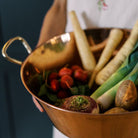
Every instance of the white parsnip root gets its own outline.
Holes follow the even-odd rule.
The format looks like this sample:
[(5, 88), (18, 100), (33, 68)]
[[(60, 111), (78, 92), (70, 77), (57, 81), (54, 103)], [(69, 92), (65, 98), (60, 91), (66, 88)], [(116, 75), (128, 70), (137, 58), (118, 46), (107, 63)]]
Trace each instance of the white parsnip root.
[(118, 46), (121, 41), (123, 37), (123, 31), (120, 29), (112, 29), (110, 32), (108, 40), (104, 49), (102, 53), (101, 54), (100, 59), (99, 59), (97, 64), (91, 76), (89, 83), (89, 87), (91, 88), (97, 74), (105, 65), (110, 59), (113, 53), (113, 52), (117, 46)]
[(90, 35), (87, 36), (87, 37), (89, 44), (93, 47), (95, 44), (93, 37)]
[(91, 52), (95, 53), (103, 50), (108, 40), (109, 39), (106, 39), (100, 43), (96, 44), (92, 46), (90, 46), (90, 48)]
[(84, 69), (89, 71), (93, 71), (94, 67), (95, 69), (96, 62), (95, 58), (92, 52), (91, 52), (89, 44), (86, 36), (84, 31), (82, 29), (77, 18), (75, 11), (71, 11), (69, 14), (69, 16), (71, 20), (74, 32), (75, 39), (76, 41), (77, 47), (81, 60), (82, 64)]
[(126, 58), (131, 52), (133, 48), (134, 47), (136, 42), (138, 39), (138, 20), (133, 27), (132, 29), (129, 37), (123, 45), (119, 51), (113, 59), (98, 73), (96, 77), (96, 83), (100, 85), (104, 83), (115, 71), (119, 68)]

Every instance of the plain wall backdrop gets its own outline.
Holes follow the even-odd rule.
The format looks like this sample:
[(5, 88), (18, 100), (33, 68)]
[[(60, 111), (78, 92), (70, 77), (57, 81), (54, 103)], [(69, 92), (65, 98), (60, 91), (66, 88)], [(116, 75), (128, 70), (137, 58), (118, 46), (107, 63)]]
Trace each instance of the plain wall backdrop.
[[(52, 124), (49, 118), (45, 113), (40, 113), (33, 103), (31, 95), (27, 92), (22, 83), (20, 77), (20, 66), (9, 62), (3, 58), (0, 52), (0, 138), (52, 138)], [(0, 0), (0, 51), (2, 48), (4, 43), (10, 39), (16, 36), (20, 36), (27, 40), (33, 50), (37, 43), (44, 15), (50, 7), (53, 1), (51, 0)], [(28, 54), (20, 43), (16, 42), (7, 51), (10, 56), (23, 61)]]

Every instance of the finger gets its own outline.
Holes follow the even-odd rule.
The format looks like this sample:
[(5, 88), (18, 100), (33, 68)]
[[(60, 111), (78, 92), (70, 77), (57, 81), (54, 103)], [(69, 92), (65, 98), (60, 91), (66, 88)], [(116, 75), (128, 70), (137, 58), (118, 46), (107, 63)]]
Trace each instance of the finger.
[(35, 97), (32, 96), (33, 101), (36, 106), (39, 110), (40, 112), (44, 112), (44, 110), (37, 100), (36, 101)]

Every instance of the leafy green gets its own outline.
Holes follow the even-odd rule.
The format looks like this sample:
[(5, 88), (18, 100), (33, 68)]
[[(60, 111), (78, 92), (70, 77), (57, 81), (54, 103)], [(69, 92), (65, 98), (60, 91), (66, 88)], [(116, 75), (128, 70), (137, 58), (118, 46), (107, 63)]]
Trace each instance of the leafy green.
[(44, 81), (43, 82), (43, 78), (41, 74), (36, 74), (32, 76), (31, 76), (27, 83), (28, 86), (30, 90), (36, 93), (40, 90), (40, 88)]
[(90, 95), (90, 91), (91, 92), (88, 85), (86, 84), (84, 85), (80, 85), (78, 86), (79, 90), (79, 94), (82, 95)]
[(70, 89), (72, 95), (90, 95), (90, 90), (87, 84), (83, 85), (81, 85), (75, 86), (71, 88)]
[(40, 88), (40, 90), (38, 94), (39, 97), (46, 96), (48, 100), (55, 103), (58, 99), (56, 95), (50, 92), (50, 89), (47, 88), (45, 84), (43, 84)]
[(70, 91), (72, 95), (78, 95), (79, 93), (79, 91), (78, 87), (74, 87), (70, 88)]

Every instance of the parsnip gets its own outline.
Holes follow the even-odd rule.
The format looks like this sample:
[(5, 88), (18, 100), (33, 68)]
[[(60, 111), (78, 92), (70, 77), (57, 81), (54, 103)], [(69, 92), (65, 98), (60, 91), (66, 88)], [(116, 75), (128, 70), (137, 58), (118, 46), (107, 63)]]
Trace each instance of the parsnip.
[(89, 34), (87, 38), (89, 43), (92, 47), (96, 45), (95, 44), (93, 37), (90, 35)]
[(90, 46), (90, 48), (91, 52), (96, 53), (94, 52), (98, 52), (102, 50), (103, 50), (106, 44), (108, 39), (106, 39), (100, 43), (96, 44), (92, 46)]
[(71, 11), (69, 14), (69, 16), (71, 20), (74, 32), (75, 39), (76, 41), (77, 47), (81, 60), (82, 64), (84, 69), (89, 71), (93, 71), (94, 67), (95, 69), (96, 62), (95, 58), (90, 49), (90, 47), (86, 36), (80, 25), (76, 15), (75, 11)]
[(91, 77), (89, 83), (89, 87), (91, 87), (97, 74), (105, 65), (109, 60), (111, 57), (113, 53), (113, 52), (117, 46), (118, 46), (121, 41), (123, 37), (123, 31), (120, 29), (112, 29), (110, 32), (108, 40), (106, 45), (103, 51), (97, 64)]
[(131, 52), (133, 48), (134, 47), (136, 42), (138, 39), (138, 20), (133, 27), (133, 29), (132, 29), (129, 37), (123, 45), (117, 54), (103, 69), (97, 74), (96, 79), (96, 83), (100, 85), (104, 83), (115, 71), (119, 68), (126, 58)]
[[(132, 71), (132, 70), (138, 62), (138, 41), (132, 51), (123, 63), (116, 72), (111, 75), (108, 79), (108, 80), (105, 81), (104, 84), (103, 84), (99, 87), (92, 93), (91, 97), (95, 100), (102, 95), (107, 91), (113, 87), (119, 82)], [(137, 83), (138, 85), (138, 82)]]

